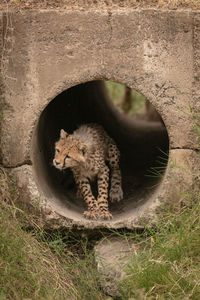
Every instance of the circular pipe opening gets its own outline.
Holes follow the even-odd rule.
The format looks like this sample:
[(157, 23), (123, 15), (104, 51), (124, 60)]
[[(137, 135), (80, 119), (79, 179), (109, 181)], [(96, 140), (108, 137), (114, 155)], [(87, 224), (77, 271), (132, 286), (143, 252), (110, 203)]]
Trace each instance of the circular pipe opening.
[[(52, 163), (54, 155), (54, 144), (59, 138), (61, 128), (65, 129), (68, 133), (72, 133), (78, 127), (82, 124), (89, 123), (98, 123), (102, 125), (110, 136), (114, 139), (117, 144), (121, 154), (121, 160), (122, 182), (124, 194), (124, 199), (118, 203), (109, 203), (110, 210), (113, 215), (113, 220), (107, 222), (123, 221), (131, 217), (137, 217), (138, 211), (155, 195), (156, 191), (162, 180), (162, 176), (165, 171), (168, 159), (169, 141), (167, 131), (161, 117), (155, 110), (150, 103), (143, 98), (140, 104), (140, 111), (134, 114), (129, 102), (129, 109), (125, 108), (124, 104), (128, 103), (128, 98), (133, 97), (133, 93), (130, 89), (125, 87), (123, 91), (125, 99), (122, 101), (122, 105), (118, 104), (114, 105), (115, 101), (111, 101), (112, 93), (112, 83), (106, 83), (103, 81), (99, 80), (77, 85), (63, 92), (50, 102), (43, 111), (40, 116), (33, 141), (33, 164), (37, 181), (39, 188), (57, 211), (64, 216), (76, 220), (83, 220), (83, 212), (86, 208), (85, 202), (76, 196), (76, 189), (71, 170), (67, 169), (62, 172), (55, 168)], [(138, 94), (134, 92), (137, 98)]]

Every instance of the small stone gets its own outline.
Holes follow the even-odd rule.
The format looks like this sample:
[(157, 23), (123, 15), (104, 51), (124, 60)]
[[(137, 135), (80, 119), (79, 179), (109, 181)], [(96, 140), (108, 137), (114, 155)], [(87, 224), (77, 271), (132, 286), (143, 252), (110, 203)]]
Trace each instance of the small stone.
[(119, 296), (118, 284), (126, 275), (124, 270), (133, 254), (134, 254), (133, 249), (131, 244), (129, 245), (128, 241), (118, 237), (113, 237), (109, 238), (103, 239), (94, 247), (96, 256), (97, 267), (102, 276), (102, 287), (106, 293), (110, 296), (115, 297)]

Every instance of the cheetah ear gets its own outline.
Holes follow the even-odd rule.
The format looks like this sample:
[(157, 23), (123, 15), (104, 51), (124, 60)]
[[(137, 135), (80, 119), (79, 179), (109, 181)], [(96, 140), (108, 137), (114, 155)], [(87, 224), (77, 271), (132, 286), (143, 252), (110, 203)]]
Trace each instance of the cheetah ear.
[(67, 132), (65, 132), (62, 128), (60, 132), (60, 137), (61, 139), (65, 139), (67, 136), (68, 135)]
[(80, 148), (80, 149), (82, 153), (84, 157), (87, 151), (87, 147), (84, 143)]

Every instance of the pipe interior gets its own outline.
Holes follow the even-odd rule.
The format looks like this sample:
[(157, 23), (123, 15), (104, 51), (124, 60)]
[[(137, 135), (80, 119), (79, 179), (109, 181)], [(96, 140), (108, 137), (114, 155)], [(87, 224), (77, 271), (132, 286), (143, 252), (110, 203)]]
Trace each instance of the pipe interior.
[(119, 112), (110, 100), (104, 81), (98, 80), (77, 85), (63, 92), (50, 102), (42, 112), (38, 122), (34, 142), (35, 151), (33, 162), (38, 183), (46, 198), (53, 199), (56, 205), (62, 207), (62, 214), (73, 218), (82, 218), (82, 214), (86, 207), (84, 200), (76, 197), (76, 187), (73, 179), (72, 172), (68, 169), (61, 172), (52, 165), (54, 154), (54, 144), (59, 138), (61, 128), (65, 129), (70, 134), (81, 124), (94, 122), (102, 125), (110, 136), (114, 139), (117, 144), (121, 154), (121, 159), (120, 164), (122, 172), (122, 182), (124, 194), (124, 199), (119, 203), (109, 204), (110, 210), (114, 216), (114, 220), (130, 217), (134, 210), (148, 201), (156, 191), (162, 179), (162, 175), (165, 171), (167, 165), (167, 161), (169, 145), (169, 140), (166, 128), (162, 121), (151, 121), (142, 119), (138, 119)]

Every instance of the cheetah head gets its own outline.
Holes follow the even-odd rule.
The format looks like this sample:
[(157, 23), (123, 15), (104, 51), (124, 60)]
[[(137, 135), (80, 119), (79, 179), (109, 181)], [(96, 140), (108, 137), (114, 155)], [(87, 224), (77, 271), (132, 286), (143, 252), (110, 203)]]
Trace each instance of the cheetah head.
[(87, 146), (82, 142), (76, 138), (72, 135), (67, 134), (63, 129), (61, 129), (60, 134), (60, 138), (55, 144), (55, 155), (53, 161), (53, 165), (60, 170), (65, 170), (63, 169), (79, 166), (80, 164), (84, 164), (86, 157)]

